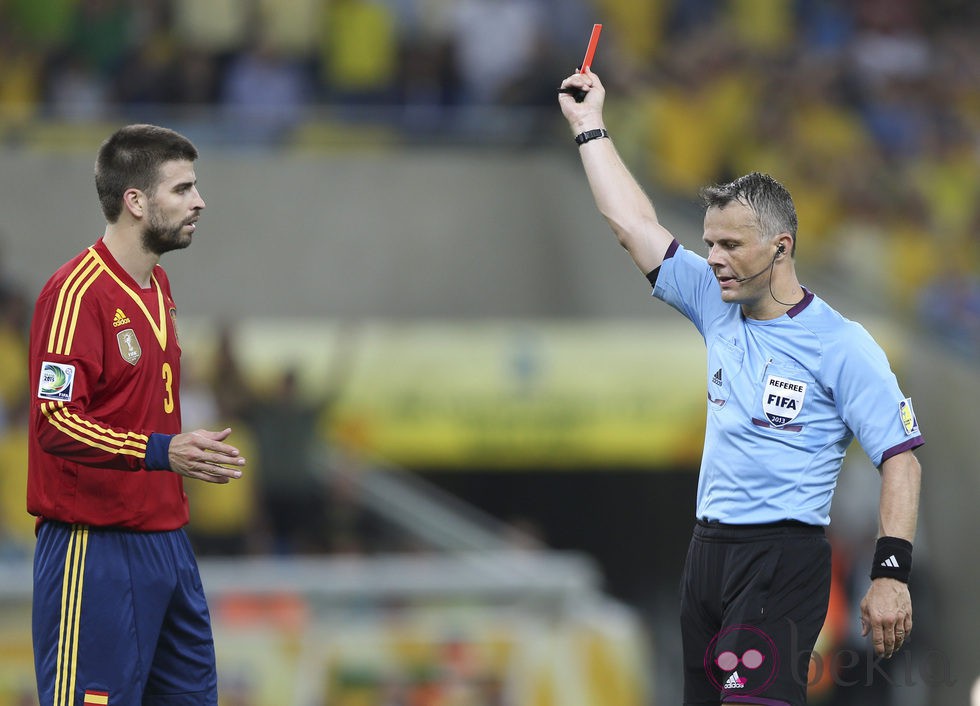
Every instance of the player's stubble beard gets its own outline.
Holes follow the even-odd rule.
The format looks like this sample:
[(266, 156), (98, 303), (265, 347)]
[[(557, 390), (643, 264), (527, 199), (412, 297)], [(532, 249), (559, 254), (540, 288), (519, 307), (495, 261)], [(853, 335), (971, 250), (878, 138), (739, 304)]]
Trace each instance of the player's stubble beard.
[(188, 220), (184, 220), (177, 224), (169, 223), (160, 218), (156, 209), (151, 207), (148, 214), (148, 219), (142, 233), (142, 244), (144, 249), (157, 255), (161, 255), (172, 250), (184, 249), (189, 246), (192, 240), (191, 235), (183, 232), (184, 227), (188, 224)]

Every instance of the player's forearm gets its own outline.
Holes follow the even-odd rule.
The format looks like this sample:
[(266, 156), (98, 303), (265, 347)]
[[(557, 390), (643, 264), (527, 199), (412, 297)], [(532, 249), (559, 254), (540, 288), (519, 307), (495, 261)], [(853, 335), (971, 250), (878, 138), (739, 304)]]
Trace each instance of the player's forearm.
[(79, 408), (55, 403), (44, 403), (35, 417), (33, 430), (42, 451), (65, 462), (96, 468), (132, 471), (164, 467), (152, 461), (161, 457), (158, 448), (170, 436), (163, 434), (148, 434), (109, 425), (82, 412)]
[(881, 467), (882, 480), (879, 513), (879, 535), (901, 538), (913, 543), (916, 531), (921, 479), (921, 466), (912, 451), (906, 451), (884, 461)]

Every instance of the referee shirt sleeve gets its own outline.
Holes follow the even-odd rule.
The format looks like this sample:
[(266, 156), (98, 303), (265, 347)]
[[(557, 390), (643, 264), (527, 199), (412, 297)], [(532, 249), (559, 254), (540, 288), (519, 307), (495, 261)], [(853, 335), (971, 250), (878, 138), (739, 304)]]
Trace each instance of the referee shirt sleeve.
[(884, 352), (862, 326), (850, 321), (844, 335), (839, 340), (826, 342), (824, 365), (834, 371), (833, 390), (839, 414), (876, 467), (889, 457), (922, 445), (924, 441), (909, 400), (901, 390)]
[(652, 295), (670, 305), (692, 322), (701, 334), (705, 336), (706, 321), (710, 321), (712, 316), (719, 313), (721, 308), (727, 306), (721, 299), (717, 281), (705, 259), (680, 245), (675, 239), (669, 248), (661, 266), (646, 276), (653, 286)]

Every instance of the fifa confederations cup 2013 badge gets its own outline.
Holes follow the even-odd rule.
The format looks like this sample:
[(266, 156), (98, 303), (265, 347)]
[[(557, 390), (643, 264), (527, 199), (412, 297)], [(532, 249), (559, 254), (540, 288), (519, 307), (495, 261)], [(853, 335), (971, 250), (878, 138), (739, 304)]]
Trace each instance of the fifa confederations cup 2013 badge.
[(55, 401), (65, 402), (71, 400), (75, 373), (75, 365), (44, 361), (41, 366), (40, 377), (37, 393), (38, 398)]

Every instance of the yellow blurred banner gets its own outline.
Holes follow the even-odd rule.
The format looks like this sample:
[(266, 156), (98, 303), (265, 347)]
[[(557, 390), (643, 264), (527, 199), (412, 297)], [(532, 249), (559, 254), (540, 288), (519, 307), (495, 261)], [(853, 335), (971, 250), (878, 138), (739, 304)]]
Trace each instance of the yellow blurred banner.
[(543, 321), (364, 323), (343, 325), (290, 321), (243, 324), (235, 334), (243, 365), (253, 379), (268, 379), (286, 369), (296, 370), (302, 388), (312, 396), (326, 395), (334, 387), (337, 401), (324, 420), (325, 435), (349, 449), (410, 468), (442, 469), (497, 468), (532, 469), (636, 468), (654, 470), (698, 463), (704, 426), (704, 357), (702, 340), (688, 323), (643, 320), (594, 323)]
[(353, 366), (331, 424), (333, 435), (344, 443), (408, 467), (451, 468), (482, 467), (561, 468), (596, 466), (659, 467), (691, 462), (699, 454), (703, 428), (703, 364), (696, 335), (659, 335), (639, 324), (587, 325), (529, 324), (416, 325), (411, 327), (373, 327), (363, 332)]
[[(335, 330), (334, 360), (349, 356), (350, 365), (342, 379), (338, 404), (329, 419), (328, 434), (346, 446), (404, 466), (431, 469), (577, 469), (606, 468), (662, 470), (699, 466), (704, 435), (706, 384), (704, 342), (692, 325), (678, 315), (666, 319), (567, 323), (557, 321), (377, 324)], [(874, 331), (899, 367), (903, 352), (890, 328), (874, 321)]]

